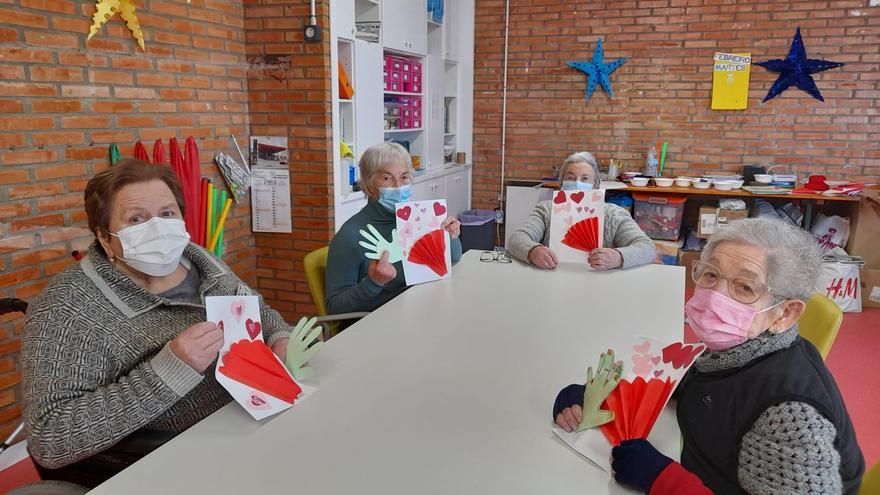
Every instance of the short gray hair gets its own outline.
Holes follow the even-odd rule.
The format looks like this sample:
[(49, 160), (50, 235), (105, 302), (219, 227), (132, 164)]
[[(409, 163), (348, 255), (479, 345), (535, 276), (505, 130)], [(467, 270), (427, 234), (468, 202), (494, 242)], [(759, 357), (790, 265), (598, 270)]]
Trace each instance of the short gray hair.
[(600, 181), (599, 170), (598, 164), (594, 156), (590, 153), (585, 151), (575, 152), (567, 157), (559, 171), (558, 179), (562, 181), (565, 174), (571, 166), (577, 163), (585, 163), (591, 166), (593, 171), (594, 176), (593, 187), (598, 189)]
[(808, 300), (813, 294), (822, 269), (822, 255), (821, 250), (813, 236), (801, 229), (777, 219), (767, 218), (748, 218), (734, 221), (724, 228), (715, 232), (710, 238), (701, 256), (702, 262), (710, 259), (716, 247), (725, 242), (737, 242), (762, 248), (766, 255), (766, 267), (768, 274), (768, 283), (777, 298)]
[(404, 147), (399, 144), (391, 142), (384, 142), (369, 147), (362, 155), (358, 165), (360, 173), (359, 185), (361, 190), (365, 192), (368, 196), (375, 197), (379, 194), (372, 185), (372, 179), (386, 164), (397, 162), (403, 162), (412, 173), (413, 167), (411, 155)]

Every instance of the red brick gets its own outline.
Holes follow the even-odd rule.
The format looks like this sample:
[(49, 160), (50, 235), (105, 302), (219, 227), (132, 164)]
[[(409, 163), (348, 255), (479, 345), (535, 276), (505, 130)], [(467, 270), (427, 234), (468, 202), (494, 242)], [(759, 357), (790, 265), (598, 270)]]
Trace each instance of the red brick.
[(33, 112), (44, 113), (67, 113), (82, 112), (82, 107), (80, 101), (74, 100), (34, 100), (31, 105), (31, 109)]
[(48, 244), (65, 241), (82, 237), (89, 237), (93, 235), (87, 228), (63, 227), (46, 231), (40, 234), (41, 240), (43, 244)]
[(55, 96), (57, 91), (54, 85), (50, 84), (20, 83), (10, 83), (2, 82), (0, 85), (0, 96), (16, 96), (20, 97), (29, 96)]
[(9, 151), (3, 152), (0, 156), (0, 162), (1, 162), (7, 165), (18, 164), (36, 164), (56, 161), (58, 156), (57, 152), (52, 150), (25, 150), (23, 151)]
[(10, 223), (10, 231), (14, 233), (29, 230), (51, 227), (64, 226), (64, 217), (60, 214), (54, 214), (37, 217), (33, 217), (20, 220), (16, 220)]
[(109, 153), (107, 148), (103, 147), (100, 148), (96, 147), (91, 147), (89, 148), (69, 148), (65, 149), (65, 159), (70, 160), (91, 160), (99, 158), (109, 159)]
[(80, 82), (84, 80), (82, 70), (78, 68), (56, 67), (31, 67), (29, 70), (31, 80), (36, 81), (53, 81)]
[(21, 101), (13, 100), (0, 100), (0, 113), (19, 113), (23, 112), (23, 104)]
[[(28, 281), (36, 280), (40, 275), (39, 269), (36, 267), (28, 267), (17, 271), (0, 273), (0, 286), (5, 287), (9, 287)], [(0, 386), (0, 390), (4, 387)]]
[(17, 200), (31, 198), (53, 196), (63, 193), (63, 184), (57, 183), (40, 183), (42, 184), (21, 185), (10, 188), (8, 192), (10, 200)]
[(86, 175), (86, 168), (84, 164), (80, 163), (67, 163), (67, 164), (52, 166), (46, 166), (36, 169), (36, 179), (41, 180), (54, 179)]
[(76, 48), (79, 42), (79, 38), (77, 35), (67, 34), (49, 34), (45, 32), (26, 31), (25, 34), (25, 40), (28, 44), (32, 44), (45, 47), (70, 48)]
[(20, 66), (16, 66), (2, 65), (0, 68), (0, 79), (19, 80), (25, 79), (25, 72), (24, 67)]
[(48, 28), (48, 21), (46, 16), (34, 13), (25, 12), (19, 11), (21, 10), (0, 9), (0, 23), (5, 24), (12, 24), (37, 28)]
[(28, 170), (17, 169), (9, 170), (4, 170), (0, 169), (0, 185), (12, 184), (26, 182), (29, 180)]
[(31, 135), (32, 143), (37, 146), (60, 145), (70, 145), (83, 144), (84, 140), (84, 134), (81, 132), (46, 132), (44, 133), (32, 133)]
[(151, 127), (155, 125), (156, 121), (155, 117), (136, 116), (126, 117), (120, 116), (116, 118), (116, 125), (120, 127)]
[(40, 212), (65, 210), (66, 209), (83, 207), (83, 197), (79, 194), (70, 194), (63, 196), (58, 196), (51, 198), (37, 200), (37, 207)]
[(129, 142), (134, 140), (134, 131), (110, 130), (105, 131), (93, 131), (91, 134), (92, 142), (98, 144), (107, 144), (123, 142)]
[(0, 31), (0, 42), (15, 42), (19, 41), (18, 31), (11, 29), (2, 28)]
[(133, 112), (133, 104), (128, 101), (107, 101), (105, 102), (94, 102), (92, 105), (92, 111), (96, 113), (129, 113)]
[(106, 116), (92, 115), (94, 116), (81, 116), (61, 117), (61, 124), (63, 128), (108, 128), (110, 125), (110, 119)]
[(124, 72), (102, 71), (90, 71), (89, 76), (89, 80), (94, 83), (101, 83), (121, 85), (132, 85), (133, 78), (131, 74)]

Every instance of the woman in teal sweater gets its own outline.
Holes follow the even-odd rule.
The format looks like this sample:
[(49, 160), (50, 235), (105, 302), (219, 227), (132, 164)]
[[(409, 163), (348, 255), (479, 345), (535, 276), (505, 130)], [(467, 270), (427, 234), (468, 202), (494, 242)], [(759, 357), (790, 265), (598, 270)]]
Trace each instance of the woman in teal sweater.
[[(358, 243), (363, 239), (359, 233), (371, 224), (387, 240), (391, 240), (396, 224), (394, 209), (396, 203), (409, 201), (411, 195), (412, 173), (412, 160), (408, 152), (398, 144), (385, 142), (371, 147), (365, 151), (359, 163), (361, 178), (360, 186), (368, 198), (367, 206), (343, 224), (330, 243), (326, 274), (326, 304), (328, 312), (332, 314), (374, 310), (407, 289), (401, 262), (392, 264), (387, 261), (389, 252), (384, 252), (379, 260), (368, 260), (364, 248)], [(451, 258), (453, 265), (460, 259), (462, 250), (459, 238), (460, 222), (450, 215), (441, 225), (451, 236)]]

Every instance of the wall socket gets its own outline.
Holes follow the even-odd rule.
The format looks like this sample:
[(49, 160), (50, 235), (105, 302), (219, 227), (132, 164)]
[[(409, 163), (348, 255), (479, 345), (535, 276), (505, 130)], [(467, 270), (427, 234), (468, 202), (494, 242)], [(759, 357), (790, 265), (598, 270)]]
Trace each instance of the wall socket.
[(504, 213), (502, 209), (501, 208), (497, 208), (496, 210), (495, 208), (495, 220), (497, 224), (503, 224), (504, 222)]

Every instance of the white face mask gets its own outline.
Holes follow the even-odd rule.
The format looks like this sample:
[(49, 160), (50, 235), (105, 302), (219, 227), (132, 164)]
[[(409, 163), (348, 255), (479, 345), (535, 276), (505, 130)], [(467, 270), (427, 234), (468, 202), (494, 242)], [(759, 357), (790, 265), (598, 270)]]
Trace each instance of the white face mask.
[(171, 274), (176, 269), (184, 250), (190, 239), (182, 220), (157, 217), (153, 217), (148, 221), (122, 229), (116, 234), (109, 234), (118, 237), (123, 247), (123, 256), (119, 258), (132, 268), (148, 275), (157, 276), (163, 276)]

